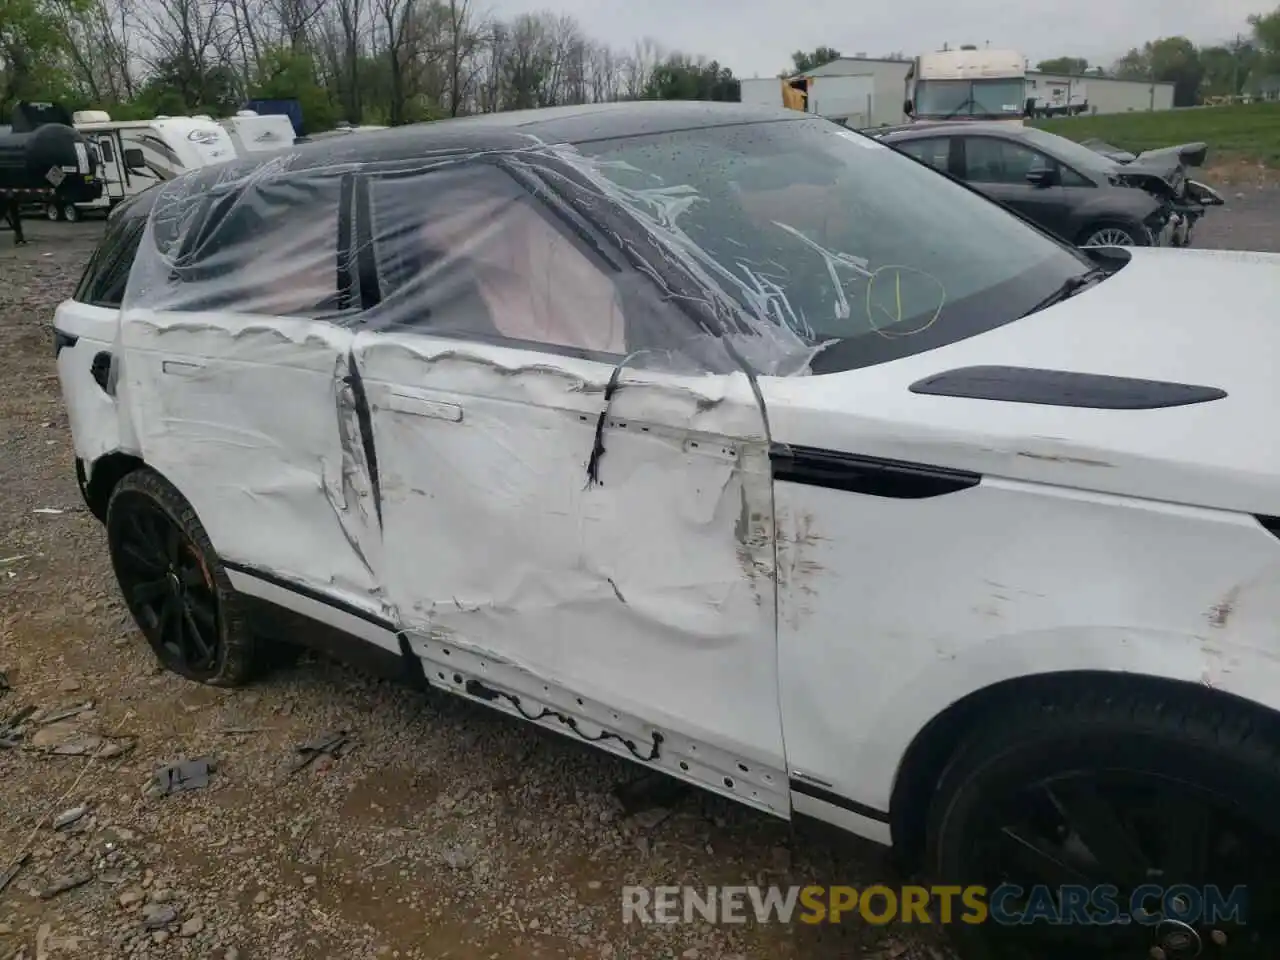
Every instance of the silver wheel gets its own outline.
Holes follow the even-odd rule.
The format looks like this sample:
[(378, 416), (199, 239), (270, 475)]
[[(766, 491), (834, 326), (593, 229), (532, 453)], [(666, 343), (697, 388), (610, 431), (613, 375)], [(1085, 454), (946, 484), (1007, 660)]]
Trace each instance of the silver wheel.
[(80, 212), (77, 207), (72, 204), (67, 204), (63, 209), (63, 219), (69, 222), (77, 222), (80, 218)]
[(47, 203), (45, 210), (47, 219), (51, 221), (59, 221), (62, 217), (62, 210), (61, 206), (55, 203)]
[(1133, 236), (1126, 228), (1108, 226), (1095, 230), (1082, 245), (1087, 246), (1134, 246), (1137, 242)]

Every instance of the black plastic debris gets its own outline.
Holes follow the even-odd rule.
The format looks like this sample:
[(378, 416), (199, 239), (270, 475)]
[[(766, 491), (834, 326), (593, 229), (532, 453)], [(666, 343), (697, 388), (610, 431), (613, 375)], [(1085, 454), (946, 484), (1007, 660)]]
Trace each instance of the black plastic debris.
[(77, 888), (90, 882), (93, 878), (93, 874), (89, 872), (82, 872), (57, 879), (39, 892), (40, 899), (50, 899), (63, 893)]
[(0, 721), (0, 748), (14, 748), (18, 746), (21, 739), (21, 729), (23, 725), (36, 711), (37, 707), (31, 706), (22, 709), (6, 720)]
[(296, 751), (298, 755), (289, 766), (288, 771), (289, 775), (295, 774), (309, 765), (317, 758), (323, 755), (338, 759), (355, 747), (354, 732), (343, 729), (325, 733), (311, 741), (297, 746)]
[(66, 810), (53, 821), (52, 828), (56, 831), (66, 829), (79, 821), (85, 816), (89, 809), (88, 805), (79, 805), (79, 806)]
[(2, 695), (11, 689), (11, 685), (6, 674), (2, 671), (0, 671), (0, 695)]
[(74, 704), (55, 709), (46, 714), (40, 715), (39, 722), (42, 726), (65, 720), (93, 709), (94, 701), (86, 701), (81, 703)]
[(17, 875), (30, 856), (30, 852), (25, 852), (20, 855), (4, 870), (0, 874), (0, 894), (5, 890)]
[(630, 817), (642, 812), (659, 809), (669, 809), (675, 806), (692, 792), (690, 785), (664, 773), (648, 773), (633, 780), (616, 785), (612, 792), (622, 807), (625, 816)]
[(206, 788), (209, 784), (210, 775), (214, 769), (212, 761), (206, 758), (181, 761), (161, 768), (154, 773), (153, 784), (157, 795), (164, 796)]

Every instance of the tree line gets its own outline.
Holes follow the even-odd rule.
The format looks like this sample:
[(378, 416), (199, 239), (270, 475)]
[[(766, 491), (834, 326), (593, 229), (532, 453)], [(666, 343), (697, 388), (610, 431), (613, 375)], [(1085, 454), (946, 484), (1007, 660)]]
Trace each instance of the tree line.
[[(740, 85), (730, 69), (717, 61), (666, 50), (649, 38), (622, 49), (591, 39), (573, 18), (545, 11), (503, 20), (481, 14), (472, 0), (0, 0), (0, 112), (19, 99), (58, 100), (72, 109), (103, 108), (119, 119), (200, 113), (226, 117), (250, 98), (297, 99), (309, 132), (327, 129), (339, 122), (394, 124), (500, 110), (641, 98), (738, 100)], [(1280, 78), (1280, 10), (1248, 18), (1248, 32), (1225, 44), (1197, 46), (1181, 35), (1150, 41), (1105, 67), (1072, 56), (1040, 61), (1038, 69), (1048, 72), (1174, 82), (1177, 106), (1261, 92)], [(794, 52), (785, 75), (811, 69), (842, 56), (839, 50), (825, 46)], [(884, 55), (884, 59), (907, 59), (901, 51)]]
[(504, 20), (481, 15), (470, 0), (0, 0), (0, 105), (5, 117), (18, 99), (57, 100), (72, 109), (105, 109), (117, 120), (198, 113), (227, 117), (251, 98), (298, 99), (309, 133), (329, 128), (339, 122), (397, 124), (481, 112), (640, 98), (736, 100), (740, 94), (732, 72), (715, 61), (666, 50), (648, 38), (622, 50), (592, 40), (573, 18), (544, 11)]
[(1051, 73), (1106, 76), (1123, 79), (1174, 83), (1174, 106), (1188, 106), (1234, 99), (1246, 96), (1259, 97), (1280, 88), (1280, 9), (1248, 17), (1248, 29), (1227, 42), (1200, 46), (1183, 36), (1161, 38), (1133, 48), (1107, 67), (1092, 65), (1084, 58), (1061, 57), (1039, 62), (1037, 69)]

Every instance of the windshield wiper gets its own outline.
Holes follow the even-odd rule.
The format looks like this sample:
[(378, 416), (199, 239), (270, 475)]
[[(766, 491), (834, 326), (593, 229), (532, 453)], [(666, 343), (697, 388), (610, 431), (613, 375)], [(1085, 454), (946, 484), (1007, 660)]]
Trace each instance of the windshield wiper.
[(962, 110), (968, 109), (972, 114), (972, 109), (976, 104), (972, 94), (952, 110), (943, 116), (941, 119), (946, 120), (956, 117)]
[(1026, 312), (1023, 316), (1029, 316), (1066, 300), (1085, 289), (1110, 276), (1112, 272), (1102, 267), (1095, 267), (1085, 273), (1067, 278), (1060, 286)]

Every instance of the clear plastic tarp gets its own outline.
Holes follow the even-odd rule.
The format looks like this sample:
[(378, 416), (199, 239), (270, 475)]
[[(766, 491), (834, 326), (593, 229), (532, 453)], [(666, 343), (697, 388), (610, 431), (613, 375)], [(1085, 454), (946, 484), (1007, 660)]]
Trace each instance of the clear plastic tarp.
[(626, 188), (573, 148), (538, 148), (515, 153), (471, 154), (440, 159), (296, 167), (291, 154), (262, 165), (237, 164), (161, 186), (125, 293), (122, 335), (133, 322), (198, 314), (321, 321), (343, 328), (415, 333), (542, 350), (640, 367), (725, 373), (743, 369), (778, 374), (802, 372), (817, 345), (790, 326), (768, 284), (752, 276), (744, 303), (724, 293), (721, 265), (681, 230), (681, 212), (699, 199), (688, 190)]
[(677, 130), (643, 135), (585, 136), (576, 143), (548, 143), (498, 127), (507, 140), (489, 150), (443, 148), (428, 132), (404, 130), (343, 139), (339, 148), (316, 144), (274, 157), (203, 170), (160, 187), (124, 299), (124, 326), (143, 315), (220, 311), (224, 316), (320, 319), (346, 329), (390, 330), (517, 346), (635, 366), (785, 376), (864, 366), (938, 346), (1012, 318), (1008, 304), (1029, 301), (1054, 275), (1078, 272), (1079, 260), (998, 207), (869, 138), (821, 121), (804, 119)]

